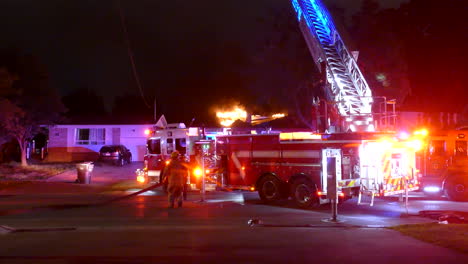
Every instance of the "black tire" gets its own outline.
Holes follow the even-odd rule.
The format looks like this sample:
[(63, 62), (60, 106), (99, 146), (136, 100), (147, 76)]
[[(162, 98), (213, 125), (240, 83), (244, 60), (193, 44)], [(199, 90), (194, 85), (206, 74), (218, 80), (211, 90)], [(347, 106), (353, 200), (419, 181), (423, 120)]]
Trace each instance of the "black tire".
[(293, 199), (297, 206), (301, 208), (316, 207), (320, 205), (319, 200), (317, 195), (317, 191), (315, 185), (310, 181), (304, 178), (299, 178), (294, 181), (291, 188), (292, 188), (291, 193)]
[(448, 178), (445, 188), (445, 193), (450, 200), (457, 201), (468, 201), (468, 180), (460, 177), (449, 179)]
[(282, 187), (281, 182), (279, 179), (272, 175), (265, 175), (260, 181), (258, 185), (258, 192), (260, 197), (262, 201), (267, 202), (271, 202), (279, 200), (284, 196), (282, 196), (281, 185)]
[(127, 161), (127, 164), (131, 164), (132, 162), (132, 156), (130, 155)]

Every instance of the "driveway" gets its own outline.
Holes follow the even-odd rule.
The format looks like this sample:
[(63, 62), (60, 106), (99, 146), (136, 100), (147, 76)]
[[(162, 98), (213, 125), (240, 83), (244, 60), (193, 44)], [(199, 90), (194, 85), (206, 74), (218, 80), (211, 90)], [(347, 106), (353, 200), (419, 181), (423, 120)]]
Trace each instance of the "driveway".
[[(107, 184), (122, 181), (128, 180), (132, 180), (136, 179), (135, 172), (138, 168), (143, 169), (143, 162), (132, 162), (131, 164), (127, 164), (121, 167), (107, 164), (95, 163), (93, 169), (91, 173), (91, 184), (94, 185)], [(52, 177), (47, 180), (49, 182), (75, 182), (77, 178), (77, 170), (70, 170)]]

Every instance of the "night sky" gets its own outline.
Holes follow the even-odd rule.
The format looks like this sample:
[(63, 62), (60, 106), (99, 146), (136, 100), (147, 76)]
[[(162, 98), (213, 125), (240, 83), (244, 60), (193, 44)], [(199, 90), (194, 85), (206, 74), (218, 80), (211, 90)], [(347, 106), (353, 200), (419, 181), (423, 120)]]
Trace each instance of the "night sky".
[[(119, 2), (110, 0), (40, 0), (0, 0), (0, 22), (2, 29), (0, 36), (0, 47), (13, 46), (36, 55), (47, 68), (49, 73), (51, 84), (59, 90), (60, 94), (65, 95), (78, 88), (88, 88), (105, 97), (109, 108), (114, 97), (126, 94), (140, 94), (132, 73), (119, 11), (123, 12), (136, 67), (143, 91), (147, 98), (152, 98), (156, 95), (162, 111), (167, 112), (187, 90), (197, 89), (208, 94), (213, 87), (204, 87), (203, 80), (217, 78), (213, 76), (224, 66), (225, 58), (224, 49), (226, 45), (235, 45), (238, 49), (254, 51), (259, 40), (264, 32), (265, 22), (259, 24), (258, 19), (267, 17), (270, 8), (290, 10), (290, 0), (201, 0), (197, 1), (175, 0), (168, 1), (156, 0), (123, 0)], [(345, 8), (350, 13), (357, 10), (360, 1), (350, 0), (330, 0), (325, 2)], [(402, 0), (380, 0), (381, 4), (386, 7), (397, 7)]]

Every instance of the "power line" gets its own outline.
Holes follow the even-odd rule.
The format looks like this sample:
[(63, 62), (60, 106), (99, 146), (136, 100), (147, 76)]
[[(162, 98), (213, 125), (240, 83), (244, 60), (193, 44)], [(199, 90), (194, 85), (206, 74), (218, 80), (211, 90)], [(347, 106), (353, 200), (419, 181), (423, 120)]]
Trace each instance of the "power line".
[(139, 89), (140, 95), (147, 108), (151, 108), (144, 95), (140, 80), (137, 72), (136, 69), (133, 53), (131, 49), (130, 41), (128, 35), (127, 26), (126, 28), (123, 12), (120, 1), (116, 1), (118, 2), (119, 14), (120, 19), (125, 41), (127, 48), (127, 52), (131, 63), (133, 76), (134, 76), (137, 85)]

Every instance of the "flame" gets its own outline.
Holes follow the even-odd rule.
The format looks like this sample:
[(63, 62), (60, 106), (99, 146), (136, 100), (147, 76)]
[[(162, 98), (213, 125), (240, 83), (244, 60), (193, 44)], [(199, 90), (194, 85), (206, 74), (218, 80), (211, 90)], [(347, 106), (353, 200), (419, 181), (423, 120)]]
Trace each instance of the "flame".
[(273, 114), (272, 117), (274, 119), (281, 118), (285, 117), (285, 114), (283, 113), (276, 113), (278, 114)]
[(247, 117), (247, 113), (244, 108), (243, 106), (238, 105), (233, 107), (232, 106), (231, 110), (226, 111), (222, 112), (223, 111), (218, 111), (217, 110), (216, 115), (219, 120), (221, 125), (227, 127), (231, 126), (236, 120), (238, 120), (245, 121)]
[[(247, 113), (244, 106), (243, 106), (238, 103), (234, 103), (229, 107), (222, 107), (221, 110), (216, 110), (215, 112), (220, 124), (225, 127), (230, 127), (236, 120), (245, 121), (247, 120)], [(276, 114), (264, 116), (260, 115), (252, 115), (251, 120), (252, 124), (266, 122), (271, 120), (285, 117), (287, 115), (284, 113), (274, 113)]]

